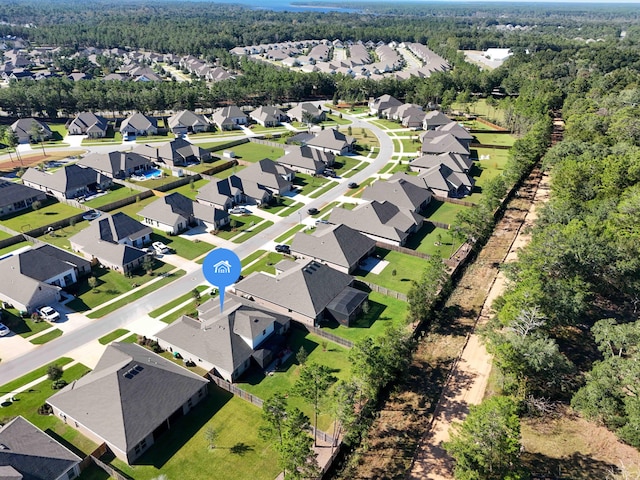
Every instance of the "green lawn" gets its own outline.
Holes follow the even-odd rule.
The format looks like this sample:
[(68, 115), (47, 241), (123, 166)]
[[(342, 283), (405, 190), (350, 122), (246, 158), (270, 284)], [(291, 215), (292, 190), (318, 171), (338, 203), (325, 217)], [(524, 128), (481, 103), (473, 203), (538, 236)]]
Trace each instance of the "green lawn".
[[(299, 375), (299, 365), (296, 359), (296, 355), (302, 345), (308, 353), (307, 362), (313, 362), (327, 366), (333, 370), (333, 375), (338, 379), (347, 379), (350, 372), (350, 363), (348, 357), (348, 350), (331, 342), (326, 342), (326, 351), (322, 346), (324, 339), (296, 328), (291, 328), (288, 340), (288, 346), (293, 354), (278, 369), (273, 375), (265, 376), (263, 371), (253, 368), (240, 379), (238, 386), (263, 399), (269, 399), (276, 391), (288, 395), (288, 402), (290, 406), (299, 408), (312, 419), (312, 407), (301, 398), (290, 393)], [(326, 412), (326, 406), (323, 407), (318, 418), (318, 428), (330, 433), (333, 420)]]
[[(48, 125), (53, 134), (53, 142), (61, 142), (67, 134), (67, 129), (65, 128), (65, 124), (48, 123)], [(50, 143), (50, 141), (46, 143)]]
[(298, 224), (280, 236), (275, 239), (276, 242), (280, 243), (285, 241), (292, 237), (293, 235), (304, 228), (305, 228), (305, 224)]
[(86, 146), (110, 144), (121, 144), (123, 140), (122, 139), (122, 134), (118, 131), (114, 131), (114, 129), (110, 126), (107, 131), (107, 136), (100, 138), (86, 138), (82, 140), (81, 145)]
[(315, 191), (308, 197), (313, 198), (317, 198), (323, 195), (327, 192), (333, 188), (338, 185), (338, 183), (331, 180), (328, 184), (321, 188)]
[(462, 205), (439, 201), (439, 200), (432, 199), (427, 208), (423, 213), (427, 219), (437, 222), (446, 223), (453, 226), (456, 222), (456, 217), (458, 213), (468, 208), (470, 208)]
[[(212, 385), (210, 389), (210, 394), (187, 415), (177, 421), (173, 428), (164, 435), (137, 461), (135, 466), (130, 466), (116, 459), (110, 463), (135, 480), (150, 480), (164, 474), (169, 479), (191, 480), (232, 478), (260, 480), (273, 480), (278, 474), (280, 470), (277, 464), (277, 456), (270, 443), (258, 437), (258, 427), (261, 423), (262, 413), (261, 409)], [(205, 433), (211, 427), (218, 435), (215, 443), (216, 448), (210, 450), (205, 438)]]
[(300, 209), (304, 206), (304, 203), (298, 202), (294, 202), (292, 205), (285, 209), (281, 210), (278, 214), (278, 216), (285, 217), (286, 217), (292, 214)]
[(73, 226), (70, 225), (61, 229), (56, 230), (51, 233), (47, 233), (40, 237), (40, 240), (45, 241), (63, 249), (70, 249), (70, 245), (69, 238), (81, 231), (89, 225), (89, 221), (84, 221), (84, 220), (74, 224)]
[(377, 119), (370, 122), (377, 126), (383, 129), (398, 129), (403, 128), (401, 124), (401, 123), (385, 119)]
[(406, 294), (410, 290), (412, 280), (418, 281), (422, 274), (426, 260), (403, 253), (376, 248), (376, 253), (383, 259), (389, 262), (380, 274), (375, 274), (361, 270), (356, 270), (356, 276), (372, 283)]
[(397, 162), (390, 162), (388, 163), (377, 173), (382, 174), (387, 173), (394, 168), (397, 164)]
[(345, 176), (343, 174), (362, 163), (362, 162), (352, 157), (340, 156), (336, 156), (334, 166), (333, 168), (338, 176)]
[(371, 177), (364, 181), (365, 182), (360, 183), (358, 188), (351, 189), (346, 192), (344, 196), (350, 196), (358, 198), (360, 198), (365, 187), (369, 185), (375, 181), (376, 179), (375, 177)]
[(194, 165), (189, 165), (188, 171), (196, 173), (201, 173), (211, 169), (212, 168), (226, 163), (230, 160), (226, 159), (212, 159), (212, 160), (207, 162), (207, 161)]
[(174, 182), (177, 178), (173, 176), (170, 170), (166, 169), (162, 169), (162, 174), (161, 176), (143, 180), (139, 181), (129, 178), (127, 181), (130, 183), (138, 185), (147, 189), (156, 189), (161, 186)]
[(170, 141), (176, 137), (172, 132), (168, 132), (164, 135), (155, 135), (137, 136), (135, 142), (143, 144), (145, 143), (162, 142), (166, 142)]
[[(417, 136), (416, 135), (415, 140), (408, 138), (402, 138), (400, 141), (404, 153), (417, 153), (421, 146)], [(395, 146), (395, 141), (394, 144)]]
[(263, 271), (271, 274), (275, 274), (275, 270), (274, 265), (286, 257), (283, 254), (275, 252), (270, 252), (252, 265), (243, 269), (242, 274), (245, 277), (256, 271)]
[(193, 179), (187, 184), (167, 192), (167, 194), (175, 193), (179, 193), (195, 201), (198, 191), (201, 188), (208, 183), (208, 180), (202, 179), (197, 180)]
[(214, 248), (214, 246), (206, 242), (198, 240), (191, 240), (178, 236), (171, 236), (159, 230), (154, 229), (154, 233), (151, 234), (151, 239), (153, 242), (160, 241), (166, 244), (170, 248), (174, 250), (176, 255), (189, 260), (192, 260), (208, 252)]
[(303, 195), (307, 195), (318, 188), (325, 185), (330, 181), (324, 177), (317, 177), (301, 173), (296, 173), (293, 184), (298, 187), (301, 194)]
[(0, 240), (5, 240), (3, 239), (11, 238), (13, 235), (9, 233), (4, 231), (5, 230), (0, 230)]
[(99, 208), (104, 205), (126, 198), (130, 197), (134, 197), (140, 192), (130, 187), (126, 187), (119, 184), (114, 184), (110, 189), (108, 193), (91, 200), (85, 202), (85, 206), (92, 208)]
[(10, 393), (27, 384), (46, 376), (48, 367), (52, 365), (57, 365), (61, 367), (72, 362), (73, 358), (62, 357), (42, 367), (36, 369), (0, 387), (0, 392)]
[(120, 212), (124, 213), (129, 216), (139, 221), (140, 219), (137, 215), (137, 213), (149, 204), (158, 199), (155, 195), (144, 199), (137, 200), (133, 203), (119, 208), (109, 213), (114, 214)]
[(264, 221), (260, 224), (253, 226), (250, 231), (231, 240), (235, 243), (241, 243), (245, 241), (259, 233), (264, 230), (272, 226), (275, 223), (271, 221)]
[(9, 253), (24, 247), (32, 245), (30, 242), (24, 241), (22, 241), (15, 244), (0, 249), (0, 256), (3, 256)]
[(513, 145), (516, 139), (513, 135), (509, 134), (495, 133), (473, 133), (474, 136), (477, 142), (483, 145), (511, 146)]
[(486, 99), (478, 99), (478, 100), (468, 104), (453, 103), (451, 107), (452, 110), (468, 111), (477, 115), (484, 117), (489, 120), (496, 119), (501, 121), (504, 120), (504, 110), (497, 107), (492, 107), (486, 103)]
[(320, 123), (320, 125), (328, 126), (339, 125), (348, 125), (352, 123), (350, 120), (342, 118), (338, 115), (327, 114), (326, 116), (327, 120), (323, 122)]
[(247, 266), (247, 265), (261, 257), (261, 256), (267, 252), (266, 250), (257, 250), (252, 253), (240, 261), (243, 268)]
[(8, 309), (3, 309), (1, 322), (5, 324), (11, 331), (25, 338), (26, 338), (50, 328), (51, 324), (45, 321), (40, 321), (36, 322), (29, 317), (23, 319), (15, 308), (10, 308)]
[(106, 345), (130, 332), (129, 331), (129, 330), (121, 328), (116, 330), (115, 330), (104, 336), (99, 339), (99, 343), (102, 345)]
[(35, 345), (41, 345), (46, 343), (60, 336), (64, 333), (59, 329), (56, 328), (52, 330), (29, 341)]
[(406, 246), (419, 252), (444, 258), (449, 258), (456, 249), (461, 245), (461, 241), (452, 235), (452, 231), (436, 227), (430, 224), (424, 224), (422, 228), (411, 236)]
[(266, 204), (260, 207), (261, 209), (266, 211), (270, 213), (277, 214), (282, 211), (289, 208), (297, 202), (291, 198), (282, 196), (277, 198), (277, 203), (273, 205), (268, 205)]
[(240, 233), (254, 226), (263, 221), (262, 218), (255, 215), (246, 214), (244, 215), (230, 215), (231, 222), (235, 222), (235, 227), (231, 228), (228, 226), (224, 229), (219, 230), (216, 236), (228, 240), (236, 236)]
[(322, 329), (355, 343), (369, 337), (376, 337), (382, 334), (389, 325), (404, 325), (406, 320), (407, 304), (404, 302), (381, 294), (376, 292), (370, 292), (369, 297), (369, 311), (367, 314), (361, 313), (355, 323), (349, 327), (343, 326), (334, 321), (322, 327)]
[[(229, 148), (235, 153), (237, 159), (253, 163), (268, 157), (269, 159), (276, 160), (284, 155), (284, 149), (260, 144), (252, 142), (249, 142)], [(212, 153), (217, 153), (222, 154), (223, 151), (228, 149), (213, 150)]]
[(488, 155), (489, 159), (476, 161), (470, 171), (471, 176), (476, 180), (471, 195), (464, 199), (464, 200), (476, 203), (480, 200), (482, 193), (482, 189), (486, 184), (490, 180), (503, 172), (508, 160), (509, 150), (502, 150), (486, 148), (477, 148), (472, 150), (472, 157), (475, 150), (477, 158)]
[(45, 206), (36, 211), (30, 210), (25, 210), (14, 215), (10, 215), (2, 219), (3, 225), (17, 232), (25, 232), (72, 216), (83, 212), (83, 210), (61, 203), (56, 202)]
[[(148, 313), (149, 317), (155, 318), (170, 310), (187, 301), (194, 299), (192, 292), (189, 292)], [(201, 294), (210, 287), (207, 285), (200, 285), (194, 288)]]
[(149, 275), (141, 269), (136, 270), (131, 278), (122, 274), (106, 268), (99, 265), (93, 268), (91, 275), (97, 279), (97, 284), (95, 290), (88, 286), (88, 277), (83, 278), (78, 284), (77, 297), (66, 305), (78, 312), (80, 312), (95, 308), (107, 301), (131, 291), (134, 285), (142, 285), (175, 268), (170, 265), (164, 263), (154, 258), (154, 266), (153, 275)]
[(104, 307), (87, 314), (87, 318), (95, 319), (100, 318), (115, 311), (120, 308), (143, 297), (151, 292), (161, 288), (163, 286), (174, 281), (187, 273), (181, 269), (171, 273), (165, 273), (161, 279), (156, 282), (126, 296)]
[(214, 176), (219, 179), (223, 179), (227, 178), (232, 175), (237, 173), (247, 167), (239, 165), (237, 165), (230, 168), (229, 168), (215, 174)]
[[(38, 427), (45, 431), (55, 439), (76, 453), (83, 457), (93, 451), (98, 446), (61, 421), (58, 417), (51, 415), (39, 415), (37, 410), (55, 391), (51, 389), (51, 381), (47, 379), (27, 391), (16, 394), (18, 400), (10, 405), (2, 408), (0, 421), (21, 415)], [(2, 387), (2, 392), (11, 391), (17, 387), (46, 375), (46, 366), (12, 383)], [(89, 371), (89, 368), (81, 364), (77, 364), (64, 371), (62, 378), (68, 382), (78, 379)], [(61, 365), (67, 363), (69, 359), (61, 359), (51, 363)]]

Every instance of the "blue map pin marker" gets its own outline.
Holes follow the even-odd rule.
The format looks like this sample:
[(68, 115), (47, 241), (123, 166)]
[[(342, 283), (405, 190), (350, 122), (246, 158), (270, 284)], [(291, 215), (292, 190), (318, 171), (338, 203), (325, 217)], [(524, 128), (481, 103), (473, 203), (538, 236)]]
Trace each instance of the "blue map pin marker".
[(222, 248), (216, 248), (205, 257), (203, 264), (203, 273), (205, 278), (209, 283), (218, 288), (220, 299), (220, 310), (223, 311), (225, 288), (235, 283), (239, 277), (242, 269), (240, 260), (236, 254), (230, 250)]

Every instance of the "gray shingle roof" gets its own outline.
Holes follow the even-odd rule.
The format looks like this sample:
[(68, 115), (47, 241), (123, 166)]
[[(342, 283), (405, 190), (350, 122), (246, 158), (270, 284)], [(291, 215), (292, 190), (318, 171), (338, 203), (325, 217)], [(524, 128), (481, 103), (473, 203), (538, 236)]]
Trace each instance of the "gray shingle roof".
[(243, 190), (247, 194), (247, 183), (253, 183), (277, 192), (282, 189), (289, 190), (292, 182), (282, 177), (294, 174), (292, 170), (269, 159), (263, 159), (255, 163), (238, 172), (235, 176), (242, 180)]
[(22, 180), (41, 186), (50, 190), (63, 193), (94, 184), (102, 184), (110, 181), (107, 177), (91, 168), (84, 168), (76, 164), (72, 164), (64, 167), (50, 174), (34, 168), (28, 168), (24, 174)]
[(20, 260), (18, 256), (13, 255), (1, 261), (0, 262), (0, 276), (3, 280), (0, 289), (3, 296), (14, 301), (19, 302), (23, 305), (30, 305), (32, 299), (42, 290), (50, 290), (58, 293), (61, 289), (57, 286), (47, 284), (39, 280), (30, 277), (20, 272)]
[(421, 151), (426, 154), (454, 153), (465, 154), (469, 155), (469, 150), (463, 145), (458, 140), (455, 136), (449, 133), (442, 133), (435, 137), (431, 138), (427, 141), (428, 137), (424, 137), (425, 139), (422, 145)]
[(401, 210), (395, 205), (387, 201), (383, 202), (373, 201), (369, 203), (362, 204), (351, 210), (337, 207), (333, 209), (329, 219), (330, 222), (336, 224), (343, 223), (360, 232), (395, 241), (402, 242), (407, 238), (409, 230), (422, 221), (420, 216), (411, 212)]
[(354, 137), (347, 136), (341, 132), (340, 132), (335, 129), (331, 128), (320, 131), (314, 138), (307, 141), (306, 144), (322, 148), (328, 148), (334, 150), (341, 150), (347, 146), (352, 145), (355, 141)]
[(326, 166), (333, 164), (336, 156), (330, 152), (325, 152), (305, 146), (291, 146), (286, 149), (284, 156), (277, 159), (278, 163), (311, 170), (318, 172), (322, 172)]
[(52, 136), (52, 132), (46, 122), (43, 122), (34, 118), (24, 118), (18, 120), (12, 124), (10, 128), (18, 137), (22, 141), (28, 141), (31, 139), (33, 122), (35, 122), (40, 130), (43, 137), (48, 138)]
[(120, 128), (121, 132), (127, 131), (130, 127), (138, 131), (147, 131), (151, 129), (157, 128), (157, 120), (151, 117), (147, 117), (141, 113), (137, 112), (122, 121)]
[(194, 218), (209, 222), (214, 220), (219, 221), (229, 215), (225, 212), (205, 205), (199, 204), (177, 192), (175, 192), (158, 199), (145, 207), (138, 213), (139, 216), (152, 219), (168, 225), (173, 225), (181, 219), (188, 221)]
[(375, 241), (346, 225), (345, 224), (319, 226), (317, 230), (310, 235), (299, 231), (295, 236), (291, 245), (291, 251), (332, 263), (343, 267), (348, 268), (360, 261), (375, 245)]
[(83, 166), (89, 167), (99, 171), (107, 172), (112, 176), (118, 176), (121, 171), (133, 170), (142, 167), (151, 165), (150, 159), (136, 152), (125, 152), (115, 151), (106, 154), (98, 153), (92, 153), (79, 160), (77, 164)]
[(9, 205), (37, 197), (41, 197), (44, 193), (35, 189), (21, 184), (0, 179), (0, 206)]
[(167, 122), (170, 129), (173, 129), (180, 126), (187, 128), (189, 127), (193, 128), (194, 127), (208, 127), (209, 123), (207, 119), (202, 115), (196, 114), (194, 112), (187, 110), (183, 110), (168, 118)]
[[(4, 479), (19, 478), (25, 480), (51, 480), (59, 477), (82, 460), (76, 455), (38, 428), (22, 417), (19, 416), (0, 428), (0, 443), (4, 448), (0, 448), (0, 478)], [(16, 472), (22, 476), (16, 477)], [(13, 472), (9, 469), (13, 467)]]
[(364, 190), (362, 194), (362, 198), (368, 200), (376, 200), (380, 202), (388, 201), (401, 208), (417, 211), (421, 209), (425, 204), (429, 202), (432, 196), (430, 192), (425, 188), (421, 188), (409, 182), (404, 181), (401, 177), (393, 180), (383, 181), (379, 180), (368, 186)]
[(431, 111), (426, 113), (424, 120), (424, 122), (429, 129), (433, 129), (439, 126), (444, 125), (451, 123), (451, 119), (449, 119), (446, 115), (439, 111)]
[(91, 131), (97, 131), (106, 132), (107, 128), (107, 121), (102, 117), (98, 116), (91, 112), (83, 112), (76, 115), (76, 116), (69, 125), (69, 129), (73, 126), (77, 127), (84, 133)]
[(17, 255), (20, 273), (36, 280), (45, 281), (70, 269), (79, 267), (81, 269), (89, 268), (90, 264), (88, 261), (78, 256), (62, 250), (50, 245), (42, 245), (42, 246), (28, 250)]
[(344, 288), (352, 283), (353, 277), (314, 261), (300, 263), (299, 268), (287, 270), (276, 277), (270, 276), (262, 272), (255, 272), (236, 284), (236, 290), (267, 301), (299, 313), (311, 318), (316, 318), (327, 306)]
[(465, 155), (450, 153), (443, 153), (437, 155), (431, 154), (422, 156), (415, 159), (410, 162), (410, 166), (425, 169), (442, 164), (446, 165), (454, 171), (460, 173), (468, 171), (472, 167), (473, 162), (469, 156)]
[(283, 315), (272, 312), (263, 307), (259, 307), (251, 302), (231, 294), (226, 294), (224, 313), (219, 311), (219, 298), (213, 299), (200, 306), (199, 310), (199, 320), (184, 316), (156, 334), (156, 337), (169, 343), (182, 350), (178, 350), (184, 357), (187, 352), (195, 357), (208, 362), (231, 373), (239, 367), (252, 356), (253, 350), (240, 336), (252, 339), (259, 335), (271, 324), (275, 322), (282, 324), (288, 323), (290, 319)]
[(93, 371), (72, 383), (48, 399), (48, 403), (57, 408), (124, 452), (128, 451), (148, 435), (208, 382), (203, 378), (178, 365), (137, 345), (115, 342), (108, 346)]

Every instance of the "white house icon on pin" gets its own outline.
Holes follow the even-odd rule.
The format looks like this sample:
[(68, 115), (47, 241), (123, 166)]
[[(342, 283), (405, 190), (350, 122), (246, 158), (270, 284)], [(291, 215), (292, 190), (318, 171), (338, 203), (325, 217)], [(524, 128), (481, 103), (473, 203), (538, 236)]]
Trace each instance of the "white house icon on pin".
[(213, 269), (216, 274), (226, 274), (230, 273), (231, 269), (231, 264), (226, 260), (222, 260), (213, 265)]

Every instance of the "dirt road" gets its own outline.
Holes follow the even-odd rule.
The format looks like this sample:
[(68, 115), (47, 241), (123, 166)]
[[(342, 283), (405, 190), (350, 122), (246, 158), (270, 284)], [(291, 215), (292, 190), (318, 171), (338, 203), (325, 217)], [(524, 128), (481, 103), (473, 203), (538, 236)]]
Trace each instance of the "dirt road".
[[(484, 271), (482, 277), (487, 280), (493, 276), (492, 281), (485, 284), (489, 286), (488, 290), (482, 289), (480, 284), (474, 283), (478, 293), (486, 292), (482, 308), (469, 333), (464, 348), (445, 385), (440, 401), (435, 410), (432, 424), (416, 452), (409, 476), (412, 479), (447, 480), (453, 478), (452, 462), (442, 447), (442, 443), (449, 439), (449, 431), (453, 423), (464, 420), (470, 405), (480, 404), (484, 396), (488, 377), (491, 370), (491, 359), (482, 343), (474, 331), (476, 326), (481, 325), (490, 318), (492, 302), (505, 290), (506, 279), (498, 269), (499, 263), (516, 260), (517, 251), (529, 241), (528, 227), (532, 227), (536, 217), (536, 208), (548, 198), (548, 178), (536, 171), (523, 186), (518, 196), (509, 205), (503, 218), (496, 228), (496, 232), (480, 254), (476, 263), (478, 268), (473, 270), (473, 275), (477, 275), (479, 270)], [(463, 277), (452, 299), (470, 287)], [(505, 253), (504, 247), (509, 238), (513, 239)], [(470, 320), (467, 316), (457, 319), (466, 323)], [(465, 302), (467, 308), (475, 306)]]

